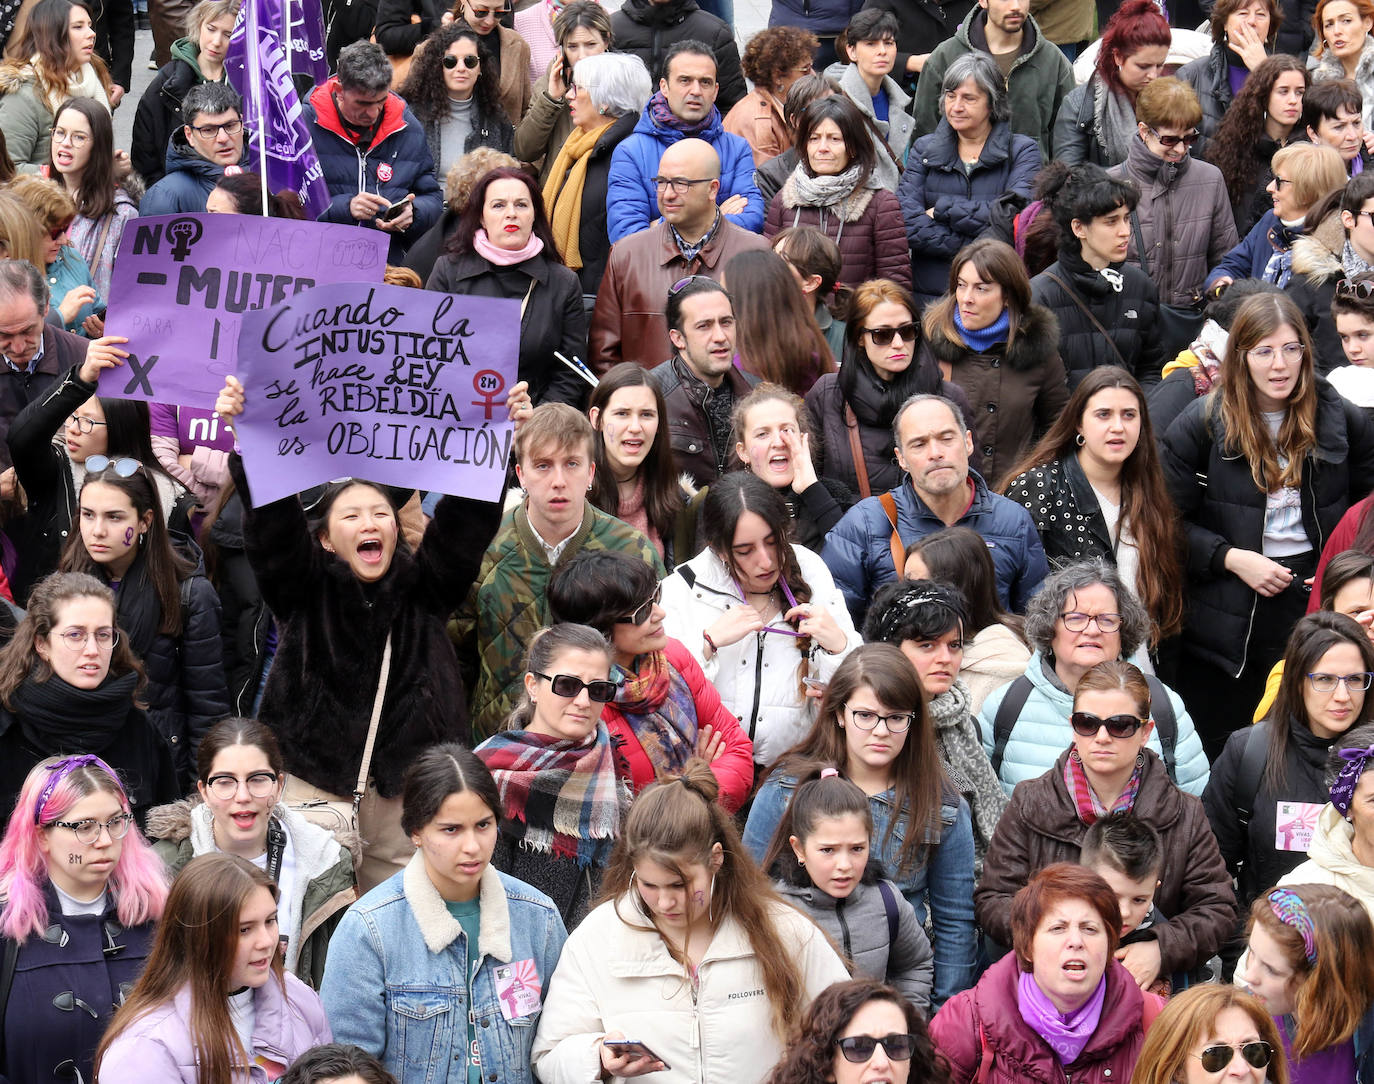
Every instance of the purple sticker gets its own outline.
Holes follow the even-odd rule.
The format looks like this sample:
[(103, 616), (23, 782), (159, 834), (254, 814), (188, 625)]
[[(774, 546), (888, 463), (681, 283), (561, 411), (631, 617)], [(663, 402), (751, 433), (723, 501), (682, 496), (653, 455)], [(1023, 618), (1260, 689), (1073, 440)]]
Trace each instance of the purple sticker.
[(520, 306), (518, 301), (449, 295), (394, 286), (345, 283), (311, 289), (269, 309), (244, 315), (238, 351), (238, 375), (246, 390), (245, 412), (235, 424), (255, 506), (339, 477), (358, 477), (381, 483), (497, 501), (501, 495), (513, 433), (503, 401), (518, 369)]
[(191, 214), (132, 219), (121, 240), (111, 286), (106, 334), (128, 336), (130, 357), (123, 366), (102, 371), (99, 395), (212, 409), (227, 374), (236, 372), (239, 324), (245, 312), (268, 307), (322, 283), (381, 281), (389, 240), (385, 234), (348, 225), (224, 214)]

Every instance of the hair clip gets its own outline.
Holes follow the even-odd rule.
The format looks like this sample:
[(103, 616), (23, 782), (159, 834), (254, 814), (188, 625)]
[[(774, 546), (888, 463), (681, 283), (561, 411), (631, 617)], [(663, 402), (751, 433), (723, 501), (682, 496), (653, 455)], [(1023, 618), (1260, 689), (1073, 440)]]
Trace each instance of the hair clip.
[(825, 779), (839, 776), (839, 770), (833, 767), (825, 767), (820, 771), (819, 776), (820, 779)]
[(1282, 923), (1296, 930), (1300, 935), (1303, 941), (1306, 959), (1309, 966), (1315, 965), (1317, 958), (1317, 950), (1315, 942), (1315, 927), (1309, 911), (1303, 900), (1292, 889), (1281, 888), (1273, 890), (1268, 894), (1267, 899), (1276, 918)]

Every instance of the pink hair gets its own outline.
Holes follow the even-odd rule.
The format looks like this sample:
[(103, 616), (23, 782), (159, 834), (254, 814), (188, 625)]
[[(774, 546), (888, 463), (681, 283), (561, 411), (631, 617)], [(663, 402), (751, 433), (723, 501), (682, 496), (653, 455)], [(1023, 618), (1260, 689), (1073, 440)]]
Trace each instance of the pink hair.
[[(50, 769), (63, 758), (49, 757), (35, 766), (27, 776), (0, 845), (0, 893), (7, 897), (0, 915), (0, 934), (21, 943), (31, 934), (41, 934), (49, 922), (44, 888), (48, 879), (48, 861), (38, 842), (44, 824), (50, 824), (82, 799), (99, 791), (117, 796), (123, 812), (130, 812), (128, 796), (117, 778), (96, 764), (86, 764), (69, 771), (54, 787), (39, 811), (38, 804), (51, 775)], [(127, 928), (161, 918), (168, 891), (166, 868), (135, 826), (124, 838), (121, 854), (107, 885), (116, 898), (119, 921)]]

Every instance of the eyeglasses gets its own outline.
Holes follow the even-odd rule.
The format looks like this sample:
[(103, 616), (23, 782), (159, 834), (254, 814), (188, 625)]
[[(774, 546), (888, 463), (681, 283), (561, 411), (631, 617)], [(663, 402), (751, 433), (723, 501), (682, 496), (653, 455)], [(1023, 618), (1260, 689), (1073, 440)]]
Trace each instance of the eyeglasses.
[(914, 713), (902, 712), (884, 715), (871, 711), (859, 709), (849, 709), (851, 721), (861, 730), (870, 731), (875, 729), (879, 723), (883, 723), (891, 733), (900, 733), (906, 731), (915, 719)]
[(1094, 623), (1100, 632), (1109, 634), (1116, 631), (1120, 628), (1122, 621), (1120, 614), (1110, 612), (1095, 614), (1089, 614), (1071, 611), (1060, 614), (1061, 619), (1066, 629), (1073, 632), (1080, 632), (1085, 630), (1090, 622)]
[(858, 1064), (864, 1063), (871, 1059), (880, 1043), (889, 1059), (900, 1061), (907, 1061), (912, 1057), (916, 1040), (914, 1034), (904, 1033), (893, 1033), (882, 1037), (864, 1036), (854, 1036), (835, 1040), (835, 1044), (840, 1050), (846, 1061)]
[(1119, 714), (1104, 718), (1088, 712), (1073, 712), (1070, 717), (1071, 726), (1077, 735), (1087, 737), (1095, 736), (1105, 726), (1110, 737), (1121, 739), (1133, 736), (1144, 724), (1143, 720), (1135, 716), (1127, 714)]
[(121, 813), (104, 822), (88, 819), (73, 822), (69, 821), (53, 821), (44, 827), (63, 827), (73, 832), (78, 842), (84, 845), (94, 844), (99, 838), (102, 830), (107, 831), (112, 841), (120, 840), (127, 835), (134, 818), (131, 813)]
[(609, 680), (595, 680), (587, 683), (574, 676), (562, 674), (551, 676), (545, 673), (530, 671), (538, 678), (549, 681), (552, 692), (556, 695), (568, 698), (576, 698), (585, 688), (591, 701), (604, 704), (613, 701), (619, 688), (619, 683)]
[[(1282, 345), (1279, 349), (1284, 361), (1291, 362), (1300, 360), (1305, 355), (1305, 345), (1299, 342), (1290, 342)], [(1260, 346), (1247, 351), (1247, 356), (1250, 360), (1265, 364), (1273, 361), (1275, 356), (1275, 348), (1267, 346)]]
[(468, 6), (468, 10), (473, 20), (478, 21), (506, 15), (510, 9), (505, 7), (495, 8), (480, 8)]
[(626, 624), (637, 626), (644, 624), (650, 617), (655, 606), (661, 601), (661, 583), (655, 590), (651, 598), (645, 602), (629, 615), (615, 619), (615, 624)]
[(863, 333), (869, 335), (874, 344), (880, 346), (888, 346), (893, 340), (895, 336), (903, 341), (915, 343), (918, 331), (918, 324), (911, 322), (892, 327), (864, 328)]
[(242, 129), (242, 119), (234, 119), (220, 124), (188, 125), (188, 127), (202, 138), (207, 140), (216, 139), (221, 131), (227, 136), (232, 137), (238, 134)]
[(1320, 693), (1331, 693), (1335, 691), (1338, 683), (1343, 684), (1348, 692), (1369, 690), (1374, 674), (1366, 672), (1358, 672), (1353, 674), (1339, 675), (1324, 673), (1310, 673), (1306, 675), (1313, 690)]
[(481, 59), (478, 56), (470, 54), (459, 57), (452, 54), (446, 54), (442, 59), (442, 64), (445, 69), (451, 70), (456, 68), (460, 62), (469, 70), (478, 68)]
[(1147, 126), (1149, 131), (1163, 147), (1172, 148), (1181, 143), (1190, 147), (1196, 143), (1200, 137), (1200, 131), (1192, 129), (1182, 135), (1163, 135), (1157, 129)]
[(1294, 183), (1290, 178), (1283, 178), (1276, 175), (1271, 179), (1276, 192), (1281, 191), (1284, 185)]
[[(1374, 281), (1367, 279), (1355, 279), (1341, 278), (1336, 283), (1335, 290), (1336, 296), (1353, 297), (1364, 300), (1374, 297)], [(1374, 212), (1361, 211), (1360, 215), (1369, 215), (1372, 224), (1374, 224)]]
[[(90, 434), (96, 426), (108, 426), (106, 421), (100, 421), (73, 413), (67, 420), (67, 425), (75, 427), (81, 434)], [(99, 457), (88, 457), (88, 463), (90, 458), (101, 458)]]
[(661, 191), (666, 188), (670, 189), (674, 195), (682, 195), (690, 191), (693, 186), (700, 184), (708, 184), (716, 178), (702, 178), (696, 179), (681, 177), (668, 178), (656, 175), (653, 180), (657, 190)]
[(1256, 1040), (1241, 1045), (1237, 1048), (1227, 1044), (1218, 1044), (1206, 1047), (1201, 1053), (1192, 1055), (1200, 1060), (1203, 1070), (1208, 1073), (1215, 1074), (1222, 1072), (1230, 1065), (1237, 1053), (1253, 1068), (1262, 1069), (1268, 1066), (1272, 1058), (1273, 1049), (1267, 1041)]
[(51, 130), (51, 142), (59, 144), (67, 141), (75, 148), (83, 148), (90, 140), (92, 136), (82, 132), (70, 132), (65, 129), (56, 127)]
[(93, 636), (98, 647), (101, 651), (111, 649), (118, 643), (119, 637), (118, 630), (111, 627), (101, 627), (91, 631), (80, 629), (70, 629), (58, 634), (61, 640), (73, 651), (82, 651)]
[(102, 454), (86, 457), (85, 466), (88, 474), (95, 474), (108, 469), (113, 469), (116, 475), (122, 478), (129, 478), (143, 469), (143, 465), (137, 460), (129, 457), (111, 458)]
[(230, 773), (214, 775), (206, 781), (207, 788), (214, 797), (221, 800), (231, 800), (236, 797), (240, 785), (245, 785), (250, 796), (256, 798), (266, 797), (272, 793), (278, 781), (278, 776), (271, 772), (255, 772), (242, 781)]

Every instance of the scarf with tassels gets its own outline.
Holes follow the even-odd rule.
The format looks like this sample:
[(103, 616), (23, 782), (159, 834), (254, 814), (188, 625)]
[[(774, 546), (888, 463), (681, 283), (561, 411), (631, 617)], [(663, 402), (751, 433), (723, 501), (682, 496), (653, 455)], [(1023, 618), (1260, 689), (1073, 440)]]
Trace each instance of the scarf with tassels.
[(605, 867), (629, 802), (629, 791), (616, 774), (615, 759), (606, 726), (598, 720), (595, 732), (582, 743), (521, 730), (497, 733), (476, 750), (492, 774), (502, 798), (503, 834), (533, 851), (576, 861), (579, 866)]
[(637, 673), (616, 666), (612, 669), (612, 680), (624, 679), (616, 703), (654, 767), (657, 776), (678, 772), (695, 751), (698, 729), (695, 702), (690, 689), (681, 674), (671, 666), (664, 651), (639, 656)]
[(1075, 748), (1066, 758), (1063, 773), (1064, 783), (1075, 805), (1079, 818), (1084, 825), (1091, 826), (1098, 819), (1111, 813), (1131, 811), (1140, 787), (1143, 768), (1143, 762), (1140, 758), (1125, 788), (1110, 809), (1106, 808), (1092, 788), (1081, 760)]
[(575, 127), (567, 139), (552, 166), (543, 191), (544, 205), (550, 210), (551, 226), (556, 246), (569, 269), (580, 270), (583, 266), (579, 240), (583, 195), (591, 153), (600, 137), (616, 118), (606, 117), (605, 123), (590, 131)]

